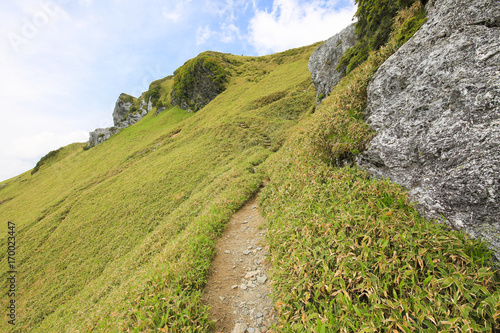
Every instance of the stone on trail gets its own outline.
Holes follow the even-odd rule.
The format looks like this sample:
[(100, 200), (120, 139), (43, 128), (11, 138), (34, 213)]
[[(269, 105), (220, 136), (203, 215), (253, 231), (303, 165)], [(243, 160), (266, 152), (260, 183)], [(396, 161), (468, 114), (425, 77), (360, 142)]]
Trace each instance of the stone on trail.
[(267, 277), (268, 276), (265, 275), (257, 277), (257, 282), (260, 284), (265, 284), (266, 280), (267, 282)]
[(237, 323), (234, 328), (233, 331), (233, 333), (245, 333), (245, 332), (247, 329), (247, 325), (243, 323)]

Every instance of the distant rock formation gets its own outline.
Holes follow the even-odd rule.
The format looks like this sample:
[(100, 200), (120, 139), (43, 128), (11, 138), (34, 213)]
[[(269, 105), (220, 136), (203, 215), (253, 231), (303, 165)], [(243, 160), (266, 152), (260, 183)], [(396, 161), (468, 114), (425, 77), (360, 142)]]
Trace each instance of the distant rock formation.
[(117, 101), (113, 113), (114, 126), (109, 128), (99, 128), (90, 133), (89, 143), (88, 148), (91, 148), (105, 141), (114, 134), (118, 133), (121, 129), (126, 128), (134, 124), (140, 120), (152, 110), (153, 106), (150, 97), (148, 101), (142, 100), (138, 109), (134, 110), (134, 104), (137, 104), (137, 99), (129, 95), (121, 93)]
[[(121, 94), (116, 103), (115, 108), (113, 112), (113, 118), (115, 127), (121, 128), (125, 128), (130, 126), (134, 124), (141, 119), (152, 110), (153, 106), (150, 97), (148, 101), (142, 100), (138, 110), (132, 110), (133, 105), (130, 100), (130, 96), (123, 94)], [(124, 95), (129, 97), (128, 101), (122, 97)]]
[(115, 104), (115, 107), (113, 113), (113, 121), (115, 126), (119, 127), (120, 123), (125, 120), (133, 104), (133, 98), (129, 98), (132, 97), (125, 94), (121, 94), (117, 100)]
[(156, 112), (156, 116), (157, 115), (166, 110), (167, 108), (163, 106), (159, 107), (158, 107)]
[(308, 68), (311, 73), (312, 80), (317, 92), (318, 107), (323, 98), (327, 96), (343, 77), (342, 73), (336, 70), (337, 65), (347, 49), (355, 45), (356, 41), (355, 29), (355, 25), (351, 24), (340, 32), (326, 41), (314, 51), (309, 60)]
[(377, 177), (390, 179), (408, 189), (410, 200), (418, 202), (417, 208), (426, 217), (445, 221), (451, 227), (464, 230), (473, 237), (478, 237), (488, 242), (495, 251), (495, 256), (500, 260), (500, 1), (484, 0), (430, 0), (426, 6), (428, 20), (415, 35), (380, 67), (368, 89), (367, 122), (377, 133), (366, 151), (358, 156), (357, 163)]
[(99, 128), (91, 132), (90, 131), (89, 143), (88, 148), (91, 148), (101, 143), (102, 143), (108, 139), (113, 135), (119, 132), (120, 130), (119, 128), (115, 127), (111, 127), (109, 128)]

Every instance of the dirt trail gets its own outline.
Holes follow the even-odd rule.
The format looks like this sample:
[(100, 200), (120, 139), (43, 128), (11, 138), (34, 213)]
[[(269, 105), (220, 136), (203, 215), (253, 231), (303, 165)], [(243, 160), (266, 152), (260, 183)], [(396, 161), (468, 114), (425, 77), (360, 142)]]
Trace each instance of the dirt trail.
[(215, 322), (215, 333), (257, 333), (272, 332), (269, 328), (276, 320), (273, 304), (270, 297), (271, 289), (269, 278), (266, 272), (269, 268), (265, 238), (264, 218), (260, 215), (255, 197), (248, 202), (237, 212), (233, 216), (229, 222), (226, 230), (216, 245), (216, 256), (213, 263), (204, 295), (204, 303), (211, 305), (210, 316)]

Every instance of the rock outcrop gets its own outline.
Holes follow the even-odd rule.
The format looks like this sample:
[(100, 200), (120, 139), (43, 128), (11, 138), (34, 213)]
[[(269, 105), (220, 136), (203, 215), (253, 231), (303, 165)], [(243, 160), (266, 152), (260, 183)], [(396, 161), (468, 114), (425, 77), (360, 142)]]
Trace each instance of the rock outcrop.
[(197, 111), (201, 109), (223, 91), (215, 84), (212, 78), (213, 74), (211, 71), (200, 66), (193, 74), (194, 76), (194, 83), (192, 88), (186, 91), (184, 95), (176, 93), (175, 89), (172, 92), (172, 105), (179, 105), (183, 110), (192, 111)]
[(133, 104), (133, 98), (129, 98), (132, 97), (125, 94), (121, 94), (117, 100), (115, 104), (115, 107), (113, 111), (113, 119), (114, 125), (118, 127), (121, 122), (124, 121), (128, 114)]
[(495, 256), (500, 260), (500, 2), (488, 0), (433, 0), (426, 5), (428, 20), (415, 35), (380, 67), (368, 89), (367, 122), (377, 133), (366, 151), (358, 156), (357, 163), (376, 177), (388, 178), (409, 190), (410, 200), (418, 202), (417, 207), (422, 214), (431, 219), (443, 220), (451, 227), (464, 230), (472, 236), (482, 238), (495, 250)]
[(113, 114), (113, 118), (114, 126), (109, 128), (99, 128), (92, 132), (90, 132), (89, 143), (88, 148), (91, 148), (105, 141), (114, 134), (118, 133), (121, 129), (126, 128), (134, 124), (140, 120), (152, 110), (153, 106), (150, 97), (148, 101), (142, 100), (138, 109), (134, 111), (134, 102), (138, 102), (135, 98), (126, 94), (121, 94), (116, 102)]
[(308, 68), (311, 73), (312, 80), (317, 93), (318, 106), (320, 104), (322, 99), (327, 96), (343, 77), (342, 73), (336, 70), (337, 65), (347, 49), (355, 45), (356, 41), (355, 29), (355, 25), (351, 24), (346, 28), (326, 41), (314, 51), (309, 60)]
[(201, 109), (225, 90), (225, 85), (228, 79), (228, 75), (221, 62), (216, 57), (216, 52), (205, 52), (187, 62), (181, 67), (174, 72), (174, 86), (171, 94), (172, 100), (172, 105), (177, 105), (182, 109), (195, 112)]
[(156, 112), (156, 116), (157, 115), (166, 110), (167, 108), (163, 106), (159, 107), (158, 107)]
[(113, 135), (119, 132), (120, 129), (116, 127), (112, 127), (108, 128), (99, 128), (89, 133), (90, 137), (89, 138), (89, 143), (88, 148), (90, 148), (102, 143), (108, 139)]
[(142, 100), (138, 109), (139, 110), (132, 110), (134, 98), (131, 96), (125, 94), (121, 94), (116, 103), (115, 108), (113, 112), (113, 116), (114, 126), (120, 128), (125, 128), (130, 126), (134, 124), (138, 121), (142, 119), (148, 112), (152, 110), (153, 106), (150, 97), (148, 101)]

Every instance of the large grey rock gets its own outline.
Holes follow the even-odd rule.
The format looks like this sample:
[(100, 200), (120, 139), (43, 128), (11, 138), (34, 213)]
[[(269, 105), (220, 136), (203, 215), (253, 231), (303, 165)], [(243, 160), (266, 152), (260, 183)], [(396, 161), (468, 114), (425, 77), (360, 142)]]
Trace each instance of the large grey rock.
[(247, 329), (247, 325), (243, 323), (237, 323), (234, 328), (233, 331), (233, 333), (245, 333)]
[(114, 124), (116, 127), (120, 127), (120, 123), (124, 121), (130, 110), (133, 104), (132, 102), (125, 99), (125, 96), (129, 97), (125, 94), (121, 94), (117, 100), (115, 104), (115, 107), (113, 113), (113, 118)]
[(366, 110), (366, 120), (377, 133), (367, 150), (358, 156), (357, 163), (377, 177), (388, 178), (408, 189), (411, 200), (418, 202), (417, 207), (423, 215), (431, 219), (445, 220), (448, 225), (458, 229), (463, 229), (472, 236), (486, 240), (495, 251), (495, 256), (500, 260), (500, 23), (500, 1), (484, 0), (435, 0), (426, 5), (428, 20), (414, 36), (380, 67), (368, 89), (368, 106)]
[[(136, 111), (131, 111), (132, 102), (124, 101), (123, 93), (118, 99), (115, 105), (115, 108), (113, 112), (113, 118), (115, 127), (122, 128), (126, 128), (134, 124), (143, 118), (153, 107), (150, 97), (148, 102), (142, 100), (138, 110)], [(130, 100), (131, 96), (128, 96)]]
[(147, 112), (149, 113), (153, 108), (152, 98), (150, 96), (149, 98), (147, 108)]
[(342, 73), (336, 70), (337, 65), (347, 49), (355, 45), (356, 42), (355, 27), (353, 23), (326, 41), (313, 52), (309, 61), (308, 68), (311, 73), (312, 80), (317, 93), (318, 106), (323, 98), (327, 96), (343, 77)]

